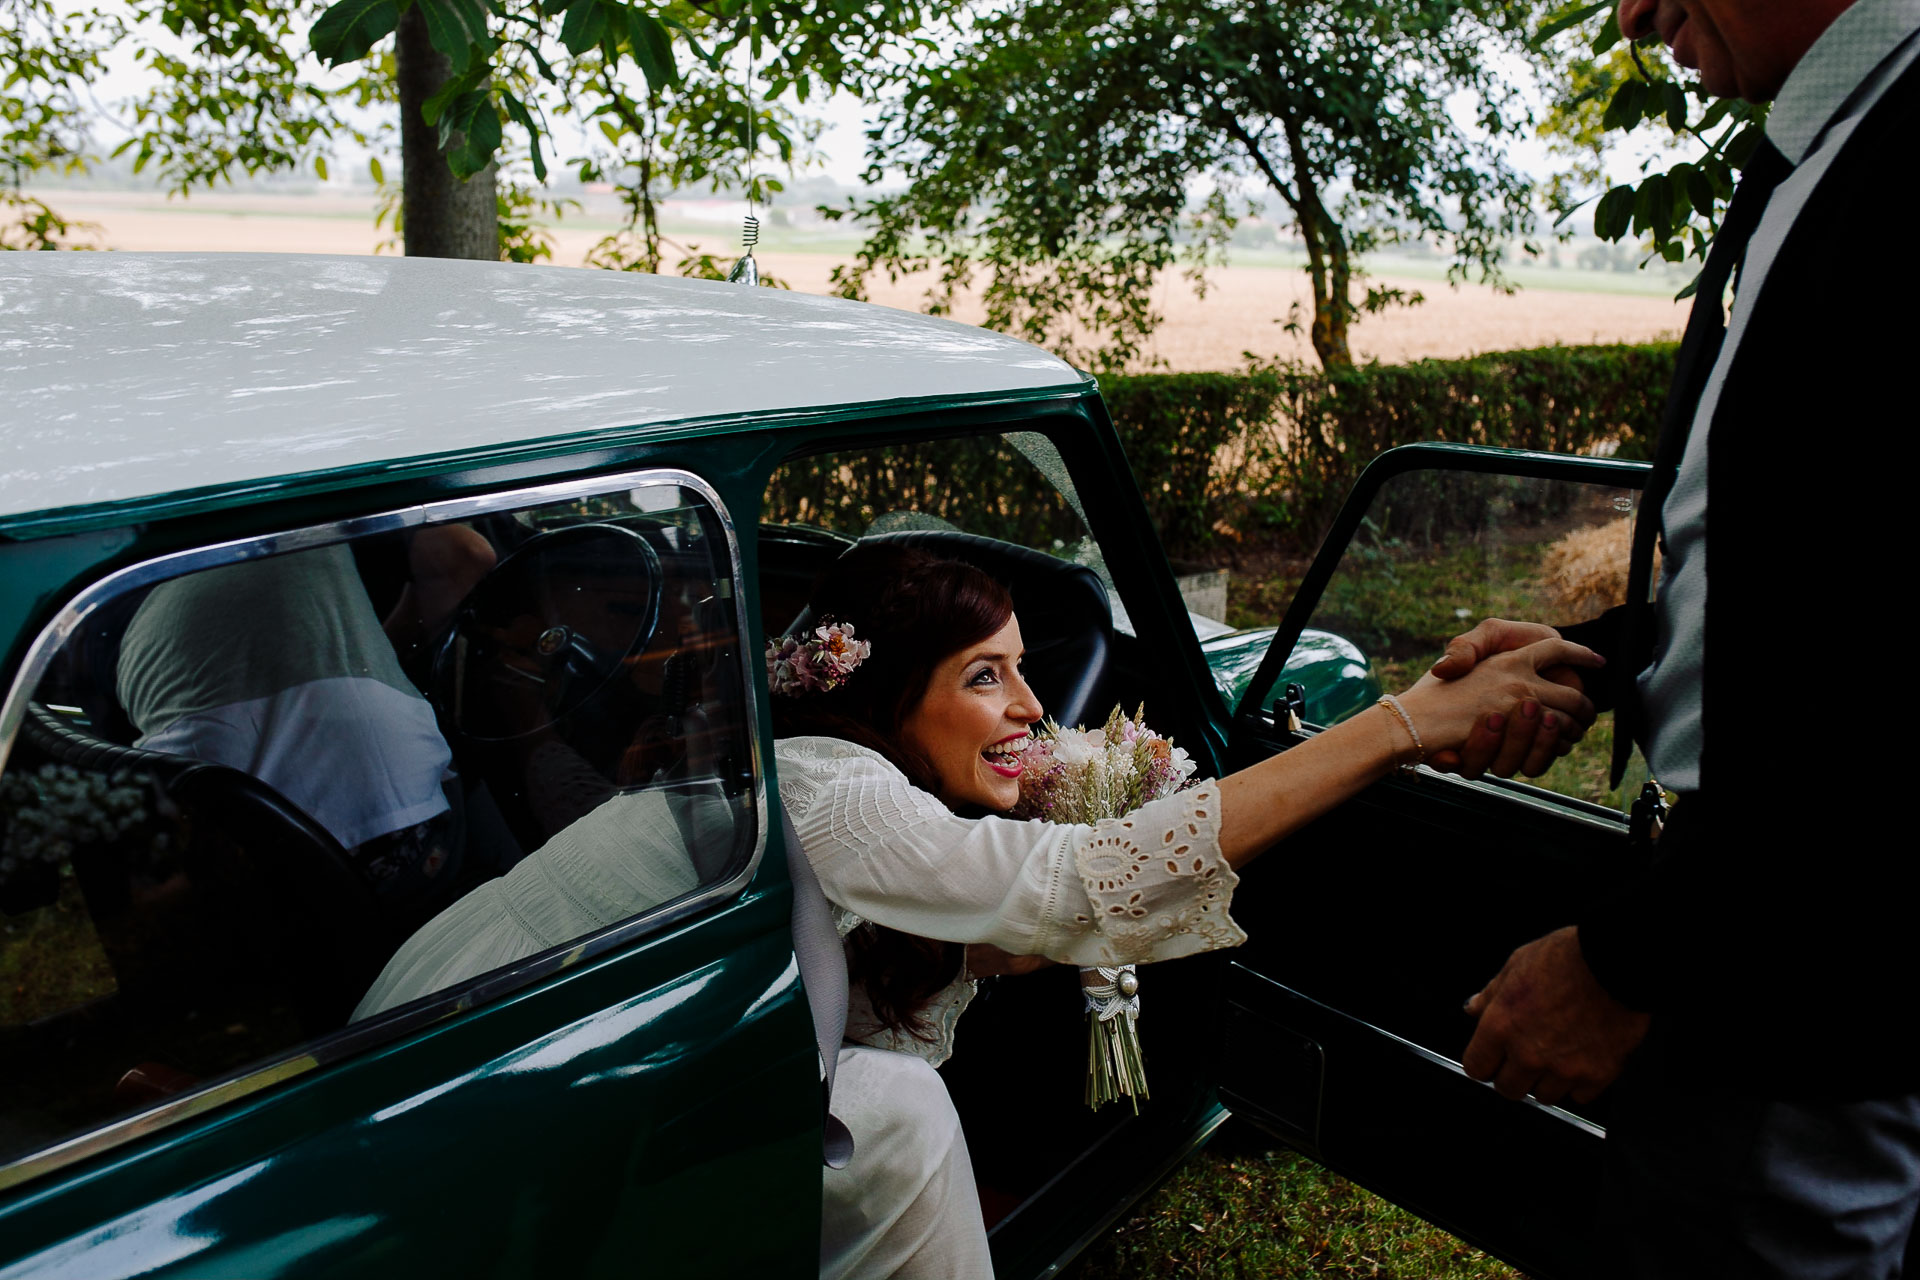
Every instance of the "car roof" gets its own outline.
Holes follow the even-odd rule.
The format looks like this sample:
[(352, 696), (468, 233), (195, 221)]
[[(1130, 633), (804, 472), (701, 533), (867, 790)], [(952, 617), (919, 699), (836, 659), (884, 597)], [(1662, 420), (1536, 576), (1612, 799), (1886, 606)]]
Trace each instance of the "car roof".
[(634, 426), (914, 401), (942, 401), (1083, 391), (1091, 382), (1055, 356), (995, 332), (914, 313), (781, 290), (631, 273), (412, 258), (236, 254), (25, 253), (0, 255), (0, 518)]

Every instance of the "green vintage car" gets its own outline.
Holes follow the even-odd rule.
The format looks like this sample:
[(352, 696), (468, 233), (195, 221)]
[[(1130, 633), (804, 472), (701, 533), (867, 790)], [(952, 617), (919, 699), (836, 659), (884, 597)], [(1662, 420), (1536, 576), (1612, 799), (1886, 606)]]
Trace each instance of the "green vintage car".
[[(1014, 589), (1037, 691), (1069, 723), (1138, 704), (1215, 774), (1281, 750), (1367, 704), (1378, 664), (1415, 661), (1420, 642), (1367, 613), (1378, 573), (1411, 574), (1423, 526), (1518, 555), (1623, 518), (1642, 476), (1636, 464), (1427, 447), (1395, 451), (1373, 466), (1279, 627), (1201, 639), (1156, 540), (1093, 380), (1031, 346), (938, 319), (774, 290), (571, 270), (388, 259), (17, 254), (0, 263), (0, 619), (6, 692), (0, 727), (0, 1276), (794, 1275), (816, 1268), (823, 1127), (818, 1048), (795, 943), (761, 648), (793, 619), (817, 570), (856, 537), (909, 538), (982, 563)], [(1426, 773), (1381, 784), (1249, 872), (1234, 904), (1249, 946), (1155, 968), (1145, 1004), (1153, 1099), (1137, 1116), (1081, 1105), (1084, 1036), (1071, 972), (1002, 980), (973, 1007), (946, 1078), (967, 1125), (1002, 1277), (1053, 1275), (1234, 1112), (1540, 1277), (1585, 1274), (1579, 1230), (1605, 1116), (1500, 1101), (1456, 1066), (1467, 1029), (1457, 1007), (1513, 945), (1557, 924), (1629, 869), (1624, 815), (1586, 799)], [(538, 945), (468, 945), (475, 920), (510, 920)]]

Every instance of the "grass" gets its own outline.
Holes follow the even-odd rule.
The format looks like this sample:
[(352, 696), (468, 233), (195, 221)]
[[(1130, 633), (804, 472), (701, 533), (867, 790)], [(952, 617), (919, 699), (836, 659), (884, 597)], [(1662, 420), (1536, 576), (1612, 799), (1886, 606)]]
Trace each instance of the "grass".
[(108, 958), (91, 923), (76, 880), (69, 874), (62, 874), (58, 899), (48, 905), (0, 920), (0, 1027), (26, 1024), (67, 1011), (114, 992), (117, 986)]
[(1190, 1159), (1129, 1218), (1093, 1246), (1063, 1274), (1063, 1280), (1141, 1280), (1180, 1277), (1233, 1280), (1240, 1278), (1373, 1277), (1430, 1280), (1518, 1280), (1519, 1272), (1288, 1149), (1271, 1147), (1252, 1128), (1230, 1122), (1209, 1146)]

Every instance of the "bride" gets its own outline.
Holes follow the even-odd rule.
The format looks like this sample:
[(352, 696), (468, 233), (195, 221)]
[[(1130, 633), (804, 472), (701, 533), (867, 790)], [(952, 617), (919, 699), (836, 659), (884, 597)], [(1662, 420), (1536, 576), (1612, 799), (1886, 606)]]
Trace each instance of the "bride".
[(1228, 910), (1240, 869), (1290, 833), (1394, 770), (1464, 744), (1478, 719), (1530, 699), (1541, 703), (1544, 730), (1576, 738), (1593, 713), (1583, 696), (1539, 674), (1554, 665), (1599, 666), (1601, 658), (1575, 643), (1551, 638), (1488, 660), (1455, 682), (1424, 677), (1409, 689), (1265, 762), (1151, 803), (1124, 818), (1081, 827), (1001, 818), (1019, 797), (1020, 751), (1044, 710), (1021, 675), (1021, 632), (1006, 590), (977, 568), (909, 548), (870, 543), (852, 548), (815, 584), (809, 631), (769, 646), (780, 797), (847, 941), (852, 984), (847, 1043), (837, 1058), (833, 1110), (855, 1137), (851, 1163), (825, 1172), (822, 1276), (970, 1277), (991, 1275), (983, 1222), (959, 1119), (934, 1067), (948, 1056), (976, 975), (1025, 970), (1046, 961), (1106, 965), (1171, 959), (1245, 941)]

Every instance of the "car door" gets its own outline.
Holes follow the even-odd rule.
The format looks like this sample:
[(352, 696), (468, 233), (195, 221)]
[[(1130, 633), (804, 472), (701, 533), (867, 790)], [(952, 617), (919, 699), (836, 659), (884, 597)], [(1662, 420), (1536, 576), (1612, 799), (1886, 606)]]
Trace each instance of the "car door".
[[(0, 714), (1, 911), (0, 1276), (810, 1275), (818, 1255), (819, 1065), (795, 971), (784, 868), (770, 865), (754, 668), (744, 634), (740, 547), (722, 494), (689, 471), (654, 467), (530, 487), (480, 487), (426, 502), (334, 496), (330, 521), (209, 540), (139, 559), (87, 587), (37, 634)], [(273, 518), (237, 510), (224, 526)]]
[[(1219, 1086), (1226, 1105), (1324, 1163), (1539, 1278), (1592, 1275), (1589, 1224), (1599, 1186), (1606, 1099), (1586, 1108), (1508, 1102), (1464, 1075), (1458, 1063), (1472, 1030), (1461, 1004), (1495, 974), (1513, 947), (1575, 920), (1580, 909), (1619, 884), (1636, 866), (1626, 813), (1646, 780), (1640, 765), (1617, 792), (1607, 787), (1611, 719), (1604, 715), (1578, 749), (1536, 784), (1455, 778), (1424, 769), (1380, 783), (1265, 854), (1233, 906), (1250, 937), (1229, 970)], [(1360, 647), (1386, 690), (1406, 688), (1438, 657), (1445, 640), (1488, 614), (1571, 624), (1623, 599), (1628, 537), (1644, 464), (1449, 446), (1410, 446), (1383, 455), (1363, 475), (1316, 558), (1236, 716), (1229, 747), (1236, 768), (1305, 742), (1331, 719), (1308, 686), (1298, 731), (1267, 709), (1282, 666), (1307, 628), (1339, 635)]]

